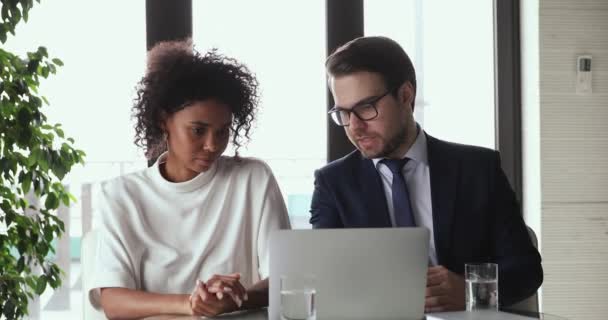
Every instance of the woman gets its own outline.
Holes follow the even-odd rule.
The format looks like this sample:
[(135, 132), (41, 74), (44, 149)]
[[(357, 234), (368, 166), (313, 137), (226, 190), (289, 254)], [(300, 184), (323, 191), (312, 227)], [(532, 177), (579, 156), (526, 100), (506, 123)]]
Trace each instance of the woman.
[(203, 56), (192, 49), (191, 42), (161, 43), (150, 50), (148, 72), (139, 85), (134, 110), (136, 135), (135, 143), (145, 149), (148, 159), (158, 158), (150, 168), (106, 182), (102, 185), (101, 226), (96, 277), (90, 294), (93, 305), (102, 308), (108, 318), (132, 319), (161, 314), (180, 314), (212, 316), (241, 309), (264, 307), (268, 304), (268, 237), (272, 230), (289, 228), (287, 211), (276, 181), (269, 167), (260, 160), (222, 156), (230, 139), (237, 151), (249, 134), (257, 109), (257, 81), (244, 65), (211, 51)]

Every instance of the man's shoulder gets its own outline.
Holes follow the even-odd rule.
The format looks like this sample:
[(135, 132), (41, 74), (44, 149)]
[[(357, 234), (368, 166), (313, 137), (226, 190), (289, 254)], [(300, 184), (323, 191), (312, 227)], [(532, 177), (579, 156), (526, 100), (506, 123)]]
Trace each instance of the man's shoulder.
[(464, 161), (491, 161), (496, 159), (498, 155), (498, 151), (488, 148), (479, 146), (457, 143), (443, 140), (427, 135), (428, 139), (428, 151), (431, 157), (436, 156), (443, 158), (450, 159), (457, 158)]
[(343, 157), (333, 161), (329, 163), (323, 167), (317, 170), (318, 173), (331, 176), (336, 175), (341, 175), (348, 172), (352, 172), (352, 170), (358, 167), (363, 159), (361, 153), (357, 150), (356, 150)]

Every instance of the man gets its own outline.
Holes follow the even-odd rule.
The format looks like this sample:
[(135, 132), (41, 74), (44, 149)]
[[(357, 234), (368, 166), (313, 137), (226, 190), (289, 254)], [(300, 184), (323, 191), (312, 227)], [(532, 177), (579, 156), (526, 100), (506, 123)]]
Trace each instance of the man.
[(543, 276), (540, 255), (531, 243), (514, 194), (502, 170), (498, 151), (446, 142), (435, 138), (423, 131), (413, 118), (416, 84), (415, 72), (409, 57), (395, 41), (382, 37), (363, 37), (354, 40), (337, 49), (326, 61), (330, 89), (336, 105), (329, 113), (336, 124), (344, 127), (346, 134), (358, 150), (315, 171), (315, 187), (311, 207), (311, 224), (316, 228), (399, 227), (415, 226), (426, 227), (431, 233), (425, 308), (426, 312), (461, 310), (465, 308), (464, 264), (472, 262), (493, 262), (499, 265), (499, 300), (501, 306), (507, 306), (533, 295), (542, 282)]

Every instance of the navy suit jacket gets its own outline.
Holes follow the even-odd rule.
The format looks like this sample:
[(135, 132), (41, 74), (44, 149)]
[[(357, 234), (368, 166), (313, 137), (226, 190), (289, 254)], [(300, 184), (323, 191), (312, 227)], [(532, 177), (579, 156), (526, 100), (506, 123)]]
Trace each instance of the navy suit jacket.
[[(472, 262), (496, 262), (499, 266), (499, 300), (501, 306), (507, 306), (533, 295), (542, 282), (543, 278), (540, 255), (531, 242), (514, 193), (501, 167), (499, 153), (489, 149), (446, 142), (427, 135), (434, 235), (438, 263), (459, 274), (464, 274), (464, 264)], [(391, 227), (387, 204), (381, 179), (372, 161), (363, 157), (359, 151), (354, 152), (315, 171), (315, 188), (312, 199), (310, 221), (314, 228), (336, 228)]]

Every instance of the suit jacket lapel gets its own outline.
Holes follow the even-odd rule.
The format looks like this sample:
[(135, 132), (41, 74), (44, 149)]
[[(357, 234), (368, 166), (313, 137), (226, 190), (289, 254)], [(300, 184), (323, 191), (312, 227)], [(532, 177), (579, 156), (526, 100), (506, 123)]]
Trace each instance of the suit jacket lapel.
[(366, 159), (361, 156), (359, 172), (360, 176), (359, 184), (362, 191), (363, 201), (365, 202), (366, 208), (367, 221), (366, 225), (370, 227), (391, 227), (387, 204), (381, 179), (371, 159)]
[(445, 264), (445, 257), (450, 252), (450, 248), (452, 233), (452, 224), (457, 190), (458, 176), (458, 168), (459, 164), (450, 153), (443, 142), (427, 135), (428, 154), (430, 175), (432, 204), (434, 235), (436, 248), (439, 264)]

